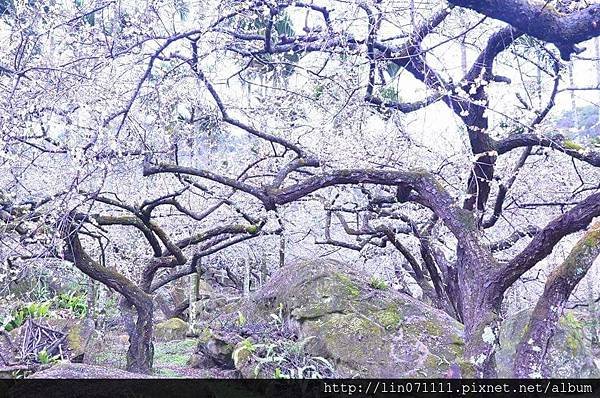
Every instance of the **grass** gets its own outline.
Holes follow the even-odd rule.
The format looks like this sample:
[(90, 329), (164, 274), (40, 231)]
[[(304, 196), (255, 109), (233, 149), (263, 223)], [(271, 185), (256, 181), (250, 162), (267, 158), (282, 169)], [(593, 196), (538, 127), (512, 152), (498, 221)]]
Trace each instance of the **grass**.
[(186, 340), (172, 341), (159, 343), (155, 343), (155, 348), (154, 365), (159, 367), (164, 366), (172, 366), (185, 367), (191, 355), (194, 351), (197, 345), (197, 341), (194, 339), (184, 339)]

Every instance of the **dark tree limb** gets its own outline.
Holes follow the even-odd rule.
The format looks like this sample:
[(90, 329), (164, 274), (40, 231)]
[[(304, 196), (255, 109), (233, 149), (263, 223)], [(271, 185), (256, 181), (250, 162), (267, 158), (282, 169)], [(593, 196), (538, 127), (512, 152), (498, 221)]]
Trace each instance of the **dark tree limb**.
[(535, 1), (527, 0), (448, 0), (451, 4), (472, 9), (484, 15), (503, 21), (528, 34), (541, 40), (555, 44), (559, 49), (563, 59), (569, 60), (572, 53), (580, 52), (575, 45), (600, 35), (600, 4), (593, 4), (584, 9), (568, 14), (562, 14), (554, 8), (550, 1), (542, 0)]
[(600, 216), (600, 193), (596, 193), (591, 195), (567, 212), (551, 221), (547, 226), (537, 233), (529, 244), (503, 268), (498, 272), (495, 278), (498, 284), (496, 286), (496, 294), (501, 294), (510, 286), (522, 275), (551, 253), (554, 247), (563, 237), (586, 228), (594, 218)]
[(514, 376), (518, 378), (551, 377), (545, 361), (554, 331), (568, 299), (574, 289), (591, 267), (600, 254), (600, 223), (596, 223), (575, 246), (562, 264), (549, 275), (542, 295), (539, 299), (531, 316), (526, 332), (518, 344), (513, 369)]
[(600, 167), (600, 152), (590, 148), (586, 148), (566, 139), (561, 135), (557, 135), (549, 137), (532, 134), (517, 134), (508, 137), (496, 142), (495, 147), (499, 155), (506, 153), (514, 149), (522, 147), (530, 147), (537, 146), (546, 147), (560, 151), (567, 155), (596, 167)]

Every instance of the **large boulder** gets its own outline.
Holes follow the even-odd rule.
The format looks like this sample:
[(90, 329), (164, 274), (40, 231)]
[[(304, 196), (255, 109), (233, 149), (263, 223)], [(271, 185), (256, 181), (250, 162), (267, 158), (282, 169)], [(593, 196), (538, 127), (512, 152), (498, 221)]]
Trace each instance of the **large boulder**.
[[(64, 334), (66, 338), (64, 342), (60, 344), (60, 349), (63, 358), (68, 359), (73, 362), (83, 362), (85, 356), (89, 354), (93, 340), (97, 336), (94, 321), (88, 318), (83, 319), (75, 318), (40, 318), (33, 321), (42, 327)], [(27, 329), (25, 325), (14, 329), (0, 337), (0, 354), (7, 359), (14, 361), (15, 357), (20, 355), (20, 348), (23, 343), (24, 335)]]
[(172, 318), (179, 315), (176, 310), (179, 305), (188, 299), (187, 282), (187, 278), (182, 278), (158, 290), (155, 295), (156, 307), (155, 305), (154, 319), (162, 321)]
[(162, 322), (156, 324), (154, 332), (155, 340), (158, 341), (166, 341), (181, 340), (185, 339), (189, 329), (189, 325), (184, 321), (178, 318), (172, 318)]
[[(156, 304), (156, 309), (154, 313), (154, 320), (163, 321), (172, 318), (177, 317), (188, 321), (188, 315), (187, 311), (189, 300), (189, 280), (186, 278), (182, 278), (159, 289), (154, 296)], [(214, 294), (214, 290), (210, 283), (201, 278), (198, 282), (198, 296), (199, 300), (205, 300), (209, 298)]]
[(66, 318), (49, 318), (44, 321), (51, 329), (59, 331), (65, 334), (67, 343), (69, 357), (72, 362), (83, 362), (85, 356), (88, 352), (91, 343), (96, 333), (95, 325), (93, 320), (89, 318), (80, 319)]
[[(575, 311), (567, 311), (560, 319), (550, 344), (549, 350), (546, 355), (548, 369), (552, 378), (595, 378), (600, 377), (600, 372), (597, 361), (592, 354), (593, 350), (585, 327), (586, 315)], [(526, 309), (506, 318), (500, 327), (500, 342), (501, 346), (496, 356), (499, 377), (511, 377), (516, 348), (527, 328), (532, 310)]]
[[(372, 287), (367, 276), (342, 263), (330, 261), (320, 261), (294, 264), (281, 268), (266, 285), (237, 308), (229, 306), (223, 308), (228, 314), (217, 319), (212, 325), (212, 331), (238, 329), (237, 337), (223, 340), (224, 333), (220, 333), (218, 338), (209, 338), (200, 343), (200, 353), (211, 353), (211, 344), (217, 343), (234, 354), (236, 367), (244, 374), (258, 347), (272, 346), (283, 339), (290, 342), (279, 348), (281, 352), (294, 351), (284, 347), (301, 347), (309, 358), (323, 359), (334, 365), (337, 377), (445, 377), (450, 370), (462, 366), (463, 338), (463, 326), (443, 312), (432, 308), (409, 296), (392, 290)], [(259, 325), (277, 326), (265, 337), (266, 328)], [(273, 374), (255, 374), (261, 377), (273, 377)], [(463, 370), (464, 376), (470, 367), (466, 365)]]

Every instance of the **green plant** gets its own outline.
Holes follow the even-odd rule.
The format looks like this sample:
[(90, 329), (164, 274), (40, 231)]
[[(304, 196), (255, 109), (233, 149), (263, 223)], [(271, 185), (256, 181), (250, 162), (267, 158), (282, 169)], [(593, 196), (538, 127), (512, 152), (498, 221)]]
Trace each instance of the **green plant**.
[(245, 317), (241, 311), (238, 311), (238, 316), (236, 320), (236, 324), (237, 326), (242, 327), (246, 325), (247, 321), (246, 317)]
[(51, 293), (47, 285), (43, 280), (39, 280), (35, 285), (32, 290), (30, 294), (30, 299), (36, 301), (45, 301), (49, 299), (51, 295)]
[(284, 379), (285, 377), (286, 376), (282, 373), (281, 368), (277, 367), (275, 370), (274, 374), (274, 378), (277, 379)]
[(334, 369), (331, 363), (324, 358), (319, 356), (311, 356), (305, 353), (305, 345), (315, 337), (310, 336), (300, 341), (284, 340), (263, 344), (254, 344), (252, 348), (253, 358), (257, 364), (254, 370), (255, 376), (259, 376), (261, 370), (271, 371), (275, 379), (312, 379), (329, 378), (334, 375)]
[(369, 282), (369, 284), (372, 288), (380, 290), (385, 290), (389, 287), (386, 281), (380, 278), (373, 276), (372, 276)]
[(73, 314), (80, 318), (84, 318), (87, 314), (88, 309), (86, 297), (84, 294), (77, 293), (75, 290), (67, 294), (63, 293), (59, 294), (58, 299), (58, 307), (70, 310)]
[(23, 325), (28, 318), (39, 318), (47, 316), (52, 302), (49, 301), (40, 303), (34, 302), (26, 304), (12, 311), (10, 316), (5, 320), (3, 326), (5, 331), (10, 331), (19, 327)]
[(272, 323), (274, 323), (277, 327), (281, 328), (282, 327), (284, 322), (283, 313), (283, 304), (281, 303), (280, 302), (277, 308), (278, 312), (275, 314), (270, 314), (270, 316), (273, 320)]
[(44, 365), (56, 362), (61, 358), (57, 355), (51, 356), (45, 349), (38, 352), (37, 359), (40, 364)]

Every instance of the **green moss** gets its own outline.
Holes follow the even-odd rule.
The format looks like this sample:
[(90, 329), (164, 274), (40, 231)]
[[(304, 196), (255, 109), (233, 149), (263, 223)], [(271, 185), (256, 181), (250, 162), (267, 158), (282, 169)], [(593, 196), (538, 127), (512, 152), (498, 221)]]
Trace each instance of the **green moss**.
[(584, 238), (584, 245), (590, 248), (594, 248), (600, 244), (600, 229), (596, 230), (592, 230), (587, 233)]
[(398, 310), (398, 306), (391, 306), (386, 309), (378, 313), (377, 316), (378, 321), (387, 329), (395, 328), (399, 326), (402, 320), (402, 318)]
[(464, 341), (462, 337), (456, 334), (452, 334), (454, 335), (451, 335), (451, 344), (459, 346), (464, 346)]
[(581, 145), (572, 140), (565, 140), (564, 142), (563, 140), (563, 145), (566, 149), (577, 150), (577, 151), (582, 150), (585, 148)]
[[(383, 332), (382, 328), (374, 322), (355, 314), (331, 314), (325, 323), (317, 327), (313, 334), (322, 336), (325, 341), (327, 347), (347, 359), (356, 358), (361, 358), (381, 348), (381, 336)], [(359, 341), (364, 342), (361, 344), (348, 344), (349, 341)]]
[(200, 333), (197, 339), (198, 343), (202, 344), (206, 344), (212, 338), (213, 334), (210, 328), (206, 327), (200, 332)]
[(164, 365), (172, 365), (184, 367), (187, 363), (190, 355), (174, 354), (164, 355), (159, 353), (155, 355), (154, 360), (157, 366)]
[(573, 352), (578, 352), (581, 347), (581, 343), (574, 334), (568, 334), (566, 338), (565, 343), (569, 350)]
[(251, 356), (256, 347), (253, 342), (249, 339), (245, 339), (237, 345), (237, 346), (233, 351), (232, 356), (236, 367), (247, 362)]
[(440, 367), (443, 363), (439, 358), (433, 355), (428, 355), (425, 361), (424, 365), (429, 369), (435, 370), (436, 369)]
[(67, 337), (67, 341), (70, 349), (74, 351), (80, 351), (83, 345), (81, 333), (83, 332), (82, 327), (84, 327), (80, 324), (75, 326), (69, 330)]
[(351, 279), (348, 276), (338, 273), (335, 274), (339, 280), (346, 288), (348, 294), (353, 297), (359, 297), (360, 295), (360, 288), (353, 283)]
[(96, 354), (92, 362), (97, 365), (106, 366), (113, 366), (118, 368), (122, 366), (125, 362), (125, 353), (105, 351), (106, 352), (101, 352)]
[(452, 343), (448, 348), (452, 356), (458, 358), (462, 357), (464, 353), (464, 344), (456, 344)]
[(155, 327), (154, 333), (156, 340), (172, 340), (176, 339), (180, 340), (184, 339), (188, 329), (188, 324), (180, 318), (172, 318), (157, 324)]
[(426, 320), (415, 323), (409, 322), (405, 322), (402, 327), (409, 333), (414, 336), (420, 336), (425, 335), (433, 337), (443, 336), (444, 332), (443, 328), (434, 321), (430, 320)]
[(257, 233), (259, 229), (259, 227), (255, 225), (251, 225), (246, 227), (246, 230), (248, 233), (253, 235)]
[(428, 332), (430, 336), (440, 336), (443, 334), (443, 330), (441, 326), (434, 321), (429, 320), (424, 323), (425, 330)]
[(583, 347), (583, 324), (571, 313), (567, 313), (561, 317), (559, 323), (565, 330), (567, 334), (565, 340), (565, 344), (569, 350), (574, 353), (578, 353)]
[(464, 225), (467, 230), (472, 230), (476, 229), (476, 221), (474, 215), (471, 211), (463, 209), (458, 209), (458, 213), (459, 221)]
[(458, 364), (461, 370), (461, 377), (464, 378), (475, 378), (476, 374), (476, 372), (475, 365), (467, 361), (461, 360), (458, 363)]
[(251, 351), (245, 348), (242, 348), (237, 354), (236, 359), (236, 363), (245, 363), (250, 357), (252, 353)]

